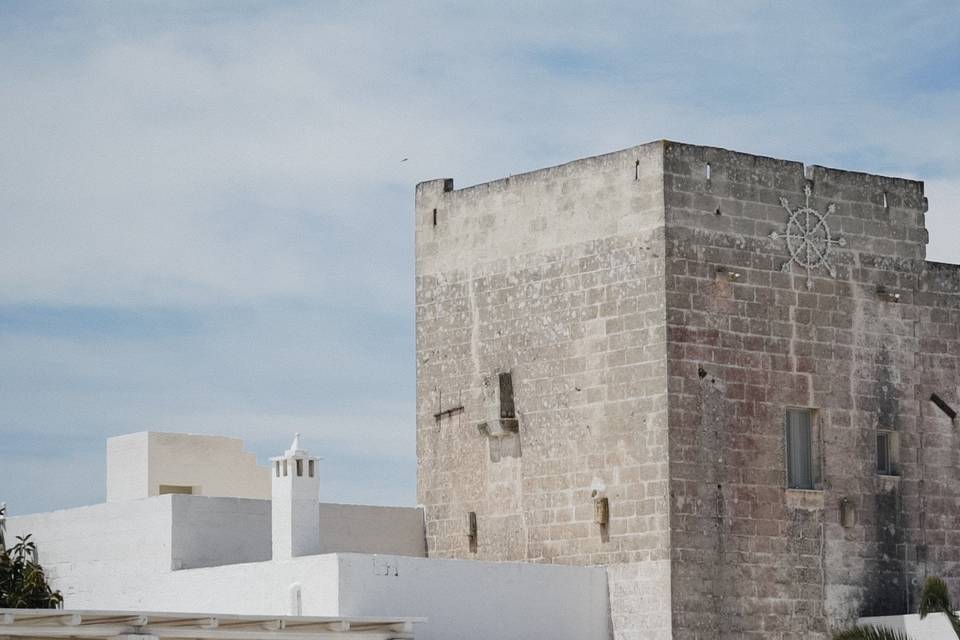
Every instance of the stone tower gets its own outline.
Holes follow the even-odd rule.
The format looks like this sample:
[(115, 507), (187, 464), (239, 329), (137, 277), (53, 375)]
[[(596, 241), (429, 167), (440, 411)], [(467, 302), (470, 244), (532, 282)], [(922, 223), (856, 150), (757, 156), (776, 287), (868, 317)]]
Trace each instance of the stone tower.
[(272, 480), (272, 556), (274, 560), (320, 553), (318, 458), (310, 456), (300, 445), (300, 434), (298, 433), (287, 451), (282, 455), (271, 459), (273, 467)]
[(924, 185), (915, 181), (850, 172), (716, 149), (661, 141), (454, 191), (450, 178), (420, 183), (416, 196), (418, 497), (424, 507), (430, 556), (607, 565), (613, 622), (617, 638), (735, 638), (772, 632), (781, 638), (826, 638), (831, 629), (866, 614), (902, 613), (914, 608), (918, 583), (936, 573), (960, 589), (960, 480), (953, 471), (958, 454), (955, 410), (960, 403), (960, 268), (925, 261)]

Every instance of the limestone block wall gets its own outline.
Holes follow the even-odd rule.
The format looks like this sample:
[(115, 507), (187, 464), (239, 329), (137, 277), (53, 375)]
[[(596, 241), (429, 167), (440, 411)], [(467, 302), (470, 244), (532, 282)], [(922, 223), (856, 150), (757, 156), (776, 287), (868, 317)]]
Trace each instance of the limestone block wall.
[[(728, 638), (747, 637), (820, 638), (860, 617), (914, 610), (918, 588), (927, 575), (940, 575), (960, 589), (960, 492), (957, 412), (960, 408), (960, 267), (925, 262), (925, 200), (920, 182), (850, 172), (704, 147), (662, 142), (454, 192), (451, 180), (420, 184), (417, 201), (418, 439), (420, 501), (425, 505), (430, 555), (607, 564), (615, 637)], [(812, 411), (814, 488), (787, 489), (785, 419), (788, 408)], [(598, 539), (589, 497), (607, 497), (611, 520)], [(879, 432), (890, 442), (890, 469), (877, 472)], [(621, 179), (633, 161), (641, 198)], [(509, 373), (510, 402), (504, 405), (504, 372)]]
[[(918, 315), (916, 327), (919, 340), (919, 351), (915, 356), (918, 380), (914, 393), (918, 431), (912, 444), (915, 451), (915, 464), (904, 508), (918, 514), (915, 518), (906, 521), (914, 526), (909, 533), (910, 539), (915, 541), (913, 572), (918, 577), (938, 575), (946, 579), (955, 594), (960, 588), (960, 476), (960, 419), (944, 411), (960, 412), (960, 266), (927, 262), (919, 276), (914, 300)], [(930, 400), (934, 394), (946, 405), (942, 408)]]
[[(619, 565), (623, 570), (611, 574), (614, 630), (619, 637), (669, 637), (669, 522), (668, 518), (663, 210), (661, 144), (656, 143), (459, 190), (448, 179), (422, 183), (417, 190), (417, 413), (418, 499), (425, 509), (428, 554), (432, 557)], [(595, 501), (606, 498), (610, 514), (607, 524), (597, 524)]]
[[(742, 638), (777, 632), (779, 638), (825, 638), (829, 630), (864, 615), (902, 613), (916, 605), (917, 586), (925, 575), (937, 573), (957, 587), (957, 510), (960, 488), (956, 473), (956, 429), (928, 399), (934, 391), (956, 406), (960, 270), (925, 263), (924, 197), (921, 183), (835, 170), (714, 149), (670, 143), (664, 150), (672, 547), (672, 595), (674, 638)], [(820, 474), (814, 492), (786, 489), (784, 418), (787, 407), (815, 409), (815, 455)], [(818, 263), (821, 256), (783, 238), (792, 210), (805, 205), (808, 186), (811, 206), (827, 216), (806, 228), (822, 239), (826, 224), (836, 243), (826, 253), (827, 262), (809, 271), (797, 261)], [(878, 475), (876, 468), (877, 429), (892, 431), (898, 440), (895, 477)]]

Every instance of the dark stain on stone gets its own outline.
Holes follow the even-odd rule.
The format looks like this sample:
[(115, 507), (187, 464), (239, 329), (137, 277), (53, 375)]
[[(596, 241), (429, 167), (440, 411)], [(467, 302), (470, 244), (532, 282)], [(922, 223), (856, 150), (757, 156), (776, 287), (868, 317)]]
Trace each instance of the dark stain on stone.
[[(698, 500), (698, 513), (705, 518), (714, 518), (710, 533), (714, 538), (711, 559), (706, 561), (712, 563), (711, 577), (706, 581), (712, 583), (709, 591), (713, 594), (711, 612), (718, 626), (719, 637), (728, 637), (730, 617), (723, 614), (724, 602), (736, 593), (736, 573), (732, 566), (725, 561), (731, 520), (726, 517), (726, 508), (722, 485), (724, 474), (724, 447), (726, 424), (726, 391), (723, 384), (718, 384), (716, 378), (710, 375), (703, 367), (698, 366), (699, 379), (698, 408), (700, 419), (696, 444), (701, 474), (702, 501)], [(712, 486), (716, 486), (713, 506), (707, 497)]]
[[(864, 604), (863, 615), (871, 616), (901, 614), (907, 610), (906, 593), (907, 568), (903, 557), (907, 542), (902, 524), (902, 507), (899, 490), (895, 488), (889, 491), (879, 491), (874, 497), (873, 535), (876, 547), (871, 569), (868, 573), (867, 595)], [(888, 350), (884, 345), (878, 355), (876, 381), (877, 413), (876, 426), (880, 429), (894, 430), (898, 428), (900, 392), (896, 385), (896, 369)]]
[(878, 401), (878, 411), (877, 428), (894, 430), (897, 426), (899, 410), (899, 399), (900, 395), (895, 383), (894, 368), (888, 348), (882, 347), (877, 359), (878, 369), (876, 394)]
[(876, 616), (901, 614), (907, 611), (906, 592), (906, 569), (903, 556), (905, 545), (903, 530), (900, 521), (901, 506), (900, 497), (895, 491), (879, 493), (874, 497), (876, 549), (872, 570), (869, 574), (868, 590), (862, 616)]

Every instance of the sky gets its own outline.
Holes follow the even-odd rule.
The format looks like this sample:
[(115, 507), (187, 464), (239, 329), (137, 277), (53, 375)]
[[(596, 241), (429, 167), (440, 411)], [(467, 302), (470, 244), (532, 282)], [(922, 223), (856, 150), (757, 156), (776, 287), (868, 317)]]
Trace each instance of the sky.
[(321, 500), (415, 505), (413, 190), (418, 181), (451, 176), (460, 187), (663, 138), (866, 172), (923, 179), (930, 202), (928, 259), (960, 263), (960, 3), (956, 2), (592, 2), (56, 2), (0, 0), (0, 498), (17, 514), (97, 503), (105, 499), (105, 438), (145, 429), (240, 436), (262, 462), (286, 448), (295, 431), (321, 462)]

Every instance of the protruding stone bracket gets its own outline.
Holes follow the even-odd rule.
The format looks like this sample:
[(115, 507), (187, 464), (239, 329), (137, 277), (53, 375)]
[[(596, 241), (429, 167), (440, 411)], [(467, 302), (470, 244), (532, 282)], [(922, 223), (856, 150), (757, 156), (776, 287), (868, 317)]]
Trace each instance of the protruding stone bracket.
[[(515, 458), (521, 456), (521, 447), (518, 424), (517, 420), (495, 421), (496, 428), (492, 430), (489, 423), (480, 423), (477, 430), (487, 438), (490, 462), (498, 462), (503, 458)], [(506, 429), (503, 428), (506, 422)]]
[(484, 380), (484, 412), (491, 418), (477, 425), (478, 431), (487, 438), (490, 460), (495, 463), (505, 457), (519, 457), (521, 452), (519, 425), (514, 401), (512, 372), (500, 372)]

